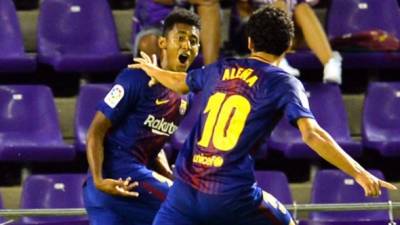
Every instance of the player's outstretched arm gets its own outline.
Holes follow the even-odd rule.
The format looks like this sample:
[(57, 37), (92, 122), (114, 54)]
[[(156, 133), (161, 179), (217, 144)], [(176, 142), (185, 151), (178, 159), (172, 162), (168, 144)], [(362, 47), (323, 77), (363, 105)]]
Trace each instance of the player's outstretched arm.
[(145, 71), (147, 75), (153, 78), (159, 82), (164, 86), (179, 94), (185, 94), (189, 92), (189, 88), (186, 82), (186, 78), (187, 72), (177, 72), (165, 70), (157, 66), (157, 60), (154, 54), (152, 59), (145, 53), (141, 52), (141, 58), (134, 58), (134, 61), (138, 64), (132, 64), (128, 65), (128, 68), (135, 69), (141, 69)]
[(302, 135), (303, 141), (319, 155), (323, 158), (343, 171), (354, 178), (363, 188), (366, 196), (379, 196), (381, 193), (381, 187), (393, 190), (398, 190), (395, 186), (385, 181), (379, 179), (368, 172), (344, 151), (332, 138), (326, 131), (322, 129), (314, 119), (306, 118), (301, 118), (297, 120), (297, 124)]
[(89, 128), (87, 136), (87, 158), (91, 173), (92, 173), (93, 181), (97, 189), (109, 194), (130, 197), (137, 197), (138, 193), (131, 190), (137, 186), (138, 186), (138, 182), (131, 182), (131, 178), (128, 177), (126, 180), (118, 179), (120, 180), (108, 179), (104, 179), (102, 173), (102, 167), (104, 159), (104, 149), (103, 145), (105, 136), (107, 132), (112, 126), (111, 121), (105, 117), (103, 113), (97, 112)]

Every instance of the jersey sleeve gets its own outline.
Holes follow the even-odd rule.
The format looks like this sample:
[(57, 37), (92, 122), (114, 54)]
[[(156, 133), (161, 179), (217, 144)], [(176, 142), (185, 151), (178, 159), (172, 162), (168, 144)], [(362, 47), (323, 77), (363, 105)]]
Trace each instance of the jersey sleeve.
[(304, 87), (300, 81), (295, 78), (291, 77), (286, 80), (284, 85), (285, 87), (281, 89), (286, 91), (283, 96), (284, 109), (285, 113), (288, 120), (293, 126), (297, 127), (297, 120), (301, 118), (310, 118), (314, 119), (314, 115), (312, 113), (310, 109), (307, 95), (305, 91)]
[(207, 82), (207, 79), (211, 76), (212, 76), (213, 71), (216, 66), (216, 64), (211, 64), (211, 65), (200, 67), (202, 68), (192, 70), (188, 73), (186, 78), (186, 82), (191, 92), (197, 93), (198, 92), (202, 90)]
[(142, 76), (138, 70), (130, 70), (126, 69), (119, 74), (114, 83), (111, 89), (104, 98), (98, 105), (97, 109), (103, 113), (114, 124), (119, 122), (131, 109), (135, 107), (140, 96), (143, 88), (143, 80)]
[(192, 92), (191, 92), (187, 93), (188, 94), (182, 96), (182, 99), (186, 101), (187, 103), (187, 111), (185, 112), (189, 111), (193, 103), (193, 101), (194, 93)]

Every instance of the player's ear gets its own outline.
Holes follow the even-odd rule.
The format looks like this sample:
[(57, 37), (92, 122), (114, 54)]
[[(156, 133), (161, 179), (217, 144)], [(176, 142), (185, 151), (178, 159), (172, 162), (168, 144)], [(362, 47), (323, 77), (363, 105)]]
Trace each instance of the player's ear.
[(248, 39), (248, 49), (252, 52), (254, 48), (254, 44), (251, 38), (249, 36)]
[(290, 41), (289, 50), (293, 48), (294, 44), (293, 37)]
[(160, 49), (166, 49), (167, 47), (167, 42), (166, 37), (162, 36), (161, 35), (158, 39), (158, 44)]
[(286, 49), (285, 53), (288, 52), (292, 49), (294, 43), (293, 40), (294, 39), (290, 40), (290, 43), (288, 49)]

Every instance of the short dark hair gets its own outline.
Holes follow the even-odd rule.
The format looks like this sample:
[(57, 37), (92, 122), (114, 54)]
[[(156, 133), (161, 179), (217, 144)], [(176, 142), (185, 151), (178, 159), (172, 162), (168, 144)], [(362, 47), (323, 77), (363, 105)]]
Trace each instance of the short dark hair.
[(280, 9), (268, 5), (257, 10), (251, 15), (247, 25), (247, 32), (254, 44), (255, 51), (261, 51), (278, 56), (284, 53), (289, 47), (294, 36), (294, 26), (292, 21), (287, 14), (287, 13)]
[(173, 29), (174, 25), (178, 23), (181, 23), (197, 27), (199, 30), (200, 28), (200, 19), (198, 15), (193, 12), (192, 11), (180, 8), (181, 9), (176, 9), (171, 12), (166, 18), (164, 21), (163, 30), (163, 35), (165, 36), (169, 31)]

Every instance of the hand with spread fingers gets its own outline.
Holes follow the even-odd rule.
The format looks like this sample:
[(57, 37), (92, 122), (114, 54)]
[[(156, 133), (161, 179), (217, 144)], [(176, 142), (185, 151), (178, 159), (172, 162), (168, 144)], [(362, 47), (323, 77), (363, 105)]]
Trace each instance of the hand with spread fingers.
[(128, 65), (128, 68), (135, 69), (141, 69), (145, 71), (145, 73), (151, 77), (151, 79), (148, 84), (150, 87), (156, 84), (157, 82), (157, 80), (151, 75), (156, 71), (161, 69), (158, 66), (157, 60), (157, 56), (154, 54), (153, 53), (152, 58), (145, 53), (144, 52), (140, 52), (141, 58), (138, 57), (133, 59), (137, 64), (132, 64)]
[(112, 195), (128, 197), (138, 197), (140, 193), (132, 191), (134, 188), (138, 186), (138, 182), (132, 182), (130, 177), (129, 176), (126, 180), (122, 180), (121, 178), (117, 180), (113, 179), (103, 179), (99, 182), (95, 183), (97, 189), (98, 189), (104, 192)]
[(365, 195), (366, 196), (373, 197), (377, 197), (381, 195), (381, 188), (385, 188), (389, 190), (397, 190), (397, 187), (392, 184), (378, 178), (374, 176), (368, 172), (364, 170), (356, 176), (355, 175), (355, 179), (360, 186), (364, 189)]
[(151, 59), (145, 52), (141, 52), (141, 58), (134, 58), (134, 62), (137, 64), (132, 64), (128, 65), (128, 68), (133, 69), (140, 69), (144, 71), (146, 75), (150, 77), (151, 79), (148, 84), (150, 87), (157, 83), (159, 83), (177, 93), (182, 94), (186, 94), (188, 91), (188, 87), (186, 84), (186, 77), (187, 73), (183, 72), (171, 71), (158, 67), (157, 63), (157, 59), (154, 54)]

